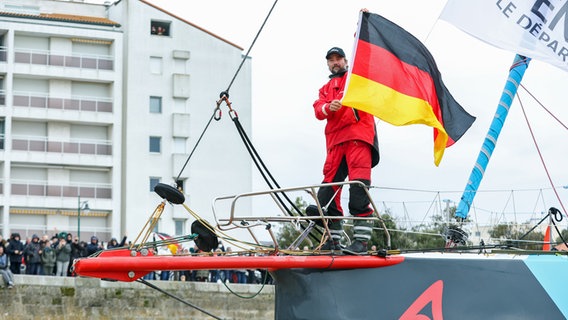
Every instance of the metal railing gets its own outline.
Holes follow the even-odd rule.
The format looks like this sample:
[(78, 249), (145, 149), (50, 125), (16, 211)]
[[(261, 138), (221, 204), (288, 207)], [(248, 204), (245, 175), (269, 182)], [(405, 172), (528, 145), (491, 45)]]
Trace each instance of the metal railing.
[(80, 195), (85, 198), (106, 199), (112, 199), (112, 184), (61, 184), (51, 183), (47, 181), (35, 181), (12, 179), (10, 186), (12, 195), (30, 196), (65, 197), (77, 198)]
[(44, 93), (31, 92), (15, 91), (13, 95), (13, 105), (16, 107), (26, 107), (43, 108), (67, 110), (82, 111), (105, 112), (113, 112), (113, 104), (111, 98), (92, 97), (80, 96), (73, 96), (69, 98), (54, 97)]
[(107, 155), (112, 155), (112, 141), (104, 140), (70, 139), (69, 141), (63, 141), (51, 140), (46, 137), (28, 136), (21, 136), (15, 135), (12, 139), (12, 150), (24, 151), (43, 152), (69, 154)]
[[(328, 187), (337, 186), (341, 188), (347, 185), (358, 185), (364, 189), (374, 211), (373, 216), (369, 217), (342, 216), (341, 219), (353, 221), (356, 220), (378, 220), (384, 230), (387, 244), (390, 249), (391, 239), (388, 229), (383, 221), (366, 185), (359, 181), (344, 181), (346, 182), (327, 183), (314, 185), (295, 187), (274, 189), (265, 191), (245, 193), (234, 195), (214, 198), (212, 208), (214, 217), (220, 230), (228, 230), (238, 228), (243, 228), (247, 229), (255, 240), (257, 239), (252, 232), (251, 228), (257, 226), (264, 226), (265, 223), (274, 222), (278, 222), (299, 223), (300, 221), (313, 222), (320, 220), (335, 219), (339, 218), (336, 216), (324, 216), (325, 211), (317, 199), (317, 190), (322, 187)], [(269, 196), (274, 202), (278, 209), (282, 211), (283, 215), (261, 216), (236, 216), (236, 209), (239, 200), (259, 196)], [(320, 216), (291, 216), (278, 200), (285, 194), (292, 192), (301, 192), (309, 195), (315, 200)], [(218, 219), (218, 207), (220, 202), (230, 201), (230, 208), (228, 218), (222, 219)], [(275, 239), (271, 234), (275, 247), (278, 247)]]
[(20, 63), (41, 65), (91, 69), (104, 70), (114, 70), (114, 59), (112, 56), (104, 55), (100, 55), (80, 54), (64, 52), (58, 52), (47, 50), (42, 50), (22, 48), (15, 48), (14, 53), (14, 63)]

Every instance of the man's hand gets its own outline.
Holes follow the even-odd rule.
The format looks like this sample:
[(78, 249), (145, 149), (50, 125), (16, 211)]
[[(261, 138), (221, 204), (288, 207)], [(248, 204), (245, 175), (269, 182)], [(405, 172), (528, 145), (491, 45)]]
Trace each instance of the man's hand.
[(330, 111), (335, 112), (339, 110), (342, 106), (341, 102), (338, 100), (334, 100), (330, 103), (329, 107)]

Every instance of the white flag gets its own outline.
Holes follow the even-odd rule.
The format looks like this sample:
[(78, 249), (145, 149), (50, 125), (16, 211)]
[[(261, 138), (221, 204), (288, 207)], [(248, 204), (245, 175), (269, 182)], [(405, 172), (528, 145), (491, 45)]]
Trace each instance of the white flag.
[(469, 34), (496, 47), (511, 51), (518, 54), (546, 62), (562, 69), (568, 72), (568, 0), (449, 0), (440, 17)]

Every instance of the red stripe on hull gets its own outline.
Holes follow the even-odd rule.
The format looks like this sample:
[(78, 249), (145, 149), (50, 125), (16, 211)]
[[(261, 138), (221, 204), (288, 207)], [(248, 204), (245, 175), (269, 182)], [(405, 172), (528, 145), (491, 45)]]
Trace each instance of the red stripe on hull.
[(202, 256), (142, 256), (138, 253), (134, 258), (128, 249), (102, 252), (99, 256), (79, 259), (74, 262), (74, 271), (78, 276), (83, 276), (122, 281), (133, 281), (153, 271), (160, 270), (180, 271), (184, 270), (215, 269), (267, 269), (271, 270), (301, 268), (324, 269), (348, 269), (385, 267), (401, 263), (405, 258), (401, 256), (391, 256), (384, 258), (376, 256), (335, 256), (325, 255), (303, 256)]

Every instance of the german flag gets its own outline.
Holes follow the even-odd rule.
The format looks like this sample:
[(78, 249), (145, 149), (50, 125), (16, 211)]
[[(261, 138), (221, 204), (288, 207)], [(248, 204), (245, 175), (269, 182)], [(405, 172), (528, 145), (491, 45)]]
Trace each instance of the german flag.
[(424, 124), (434, 128), (434, 162), (438, 167), (446, 147), (456, 142), (468, 129), (476, 118), (465, 111), (449, 92), (441, 80), (441, 75), (431, 54), (419, 40), (397, 25), (377, 14), (362, 12), (360, 18), (351, 70), (342, 103), (346, 105), (372, 114), (382, 120), (397, 126), (413, 124)]

